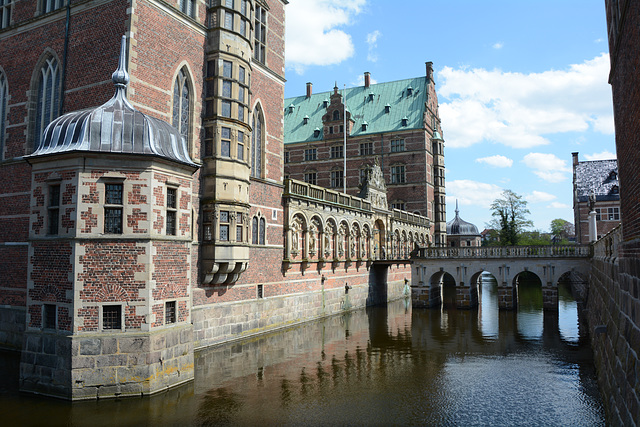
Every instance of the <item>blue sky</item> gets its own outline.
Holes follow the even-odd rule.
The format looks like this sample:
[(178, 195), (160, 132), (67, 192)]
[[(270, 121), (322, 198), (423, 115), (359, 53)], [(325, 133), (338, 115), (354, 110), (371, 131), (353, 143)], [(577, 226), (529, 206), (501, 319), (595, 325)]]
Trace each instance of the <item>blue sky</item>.
[(425, 75), (425, 61), (433, 61), (445, 144), (447, 219), (452, 220), (458, 199), (461, 217), (483, 229), (492, 218), (489, 204), (507, 188), (526, 198), (535, 229), (548, 231), (551, 220), (561, 217), (573, 223), (572, 202), (571, 153), (577, 151), (582, 161), (615, 158), (611, 89), (607, 82), (609, 63), (604, 0), (473, 1), (469, 0), (291, 0), (286, 10), (286, 98), (304, 94), (306, 82), (312, 82), (314, 93), (332, 90), (336, 81), (339, 87), (362, 85), (364, 71), (369, 71), (373, 82), (391, 81)]

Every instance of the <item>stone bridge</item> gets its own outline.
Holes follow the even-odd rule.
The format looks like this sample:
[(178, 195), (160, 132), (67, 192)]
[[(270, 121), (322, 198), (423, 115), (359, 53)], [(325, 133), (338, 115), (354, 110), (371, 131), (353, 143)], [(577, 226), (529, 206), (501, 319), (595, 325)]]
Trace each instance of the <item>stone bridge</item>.
[(540, 280), (543, 293), (543, 304), (545, 309), (557, 309), (558, 301), (558, 283), (560, 278), (569, 280), (576, 299), (580, 300), (590, 269), (591, 245), (569, 245), (565, 246), (470, 247), (441, 248), (421, 247), (416, 249), (412, 255), (412, 303), (414, 307), (439, 307), (442, 302), (442, 288), (445, 281), (455, 281), (456, 293), (456, 307), (461, 308), (472, 308), (478, 304), (478, 288), (483, 272), (487, 272), (494, 276), (498, 284), (498, 301), (500, 309), (515, 309), (517, 305), (517, 288), (519, 276), (524, 272), (534, 273)]

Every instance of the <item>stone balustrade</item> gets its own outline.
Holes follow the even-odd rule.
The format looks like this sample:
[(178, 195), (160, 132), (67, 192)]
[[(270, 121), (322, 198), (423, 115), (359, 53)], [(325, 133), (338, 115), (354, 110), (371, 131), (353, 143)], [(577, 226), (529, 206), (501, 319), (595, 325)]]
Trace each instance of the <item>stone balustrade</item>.
[(483, 259), (526, 258), (587, 258), (591, 256), (591, 247), (588, 245), (556, 245), (552, 246), (500, 246), (478, 247), (450, 247), (446, 248), (428, 247), (420, 247), (414, 258), (435, 259), (448, 259), (452, 258), (465, 259)]
[[(284, 197), (290, 197), (305, 198), (311, 200), (339, 205), (343, 207), (371, 211), (371, 204), (369, 201), (326, 188), (295, 180), (288, 179), (284, 181)], [(409, 215), (414, 215), (409, 213)]]
[(616, 258), (620, 255), (618, 250), (622, 237), (622, 225), (619, 225), (601, 238), (593, 244), (593, 251), (594, 257), (603, 258)]

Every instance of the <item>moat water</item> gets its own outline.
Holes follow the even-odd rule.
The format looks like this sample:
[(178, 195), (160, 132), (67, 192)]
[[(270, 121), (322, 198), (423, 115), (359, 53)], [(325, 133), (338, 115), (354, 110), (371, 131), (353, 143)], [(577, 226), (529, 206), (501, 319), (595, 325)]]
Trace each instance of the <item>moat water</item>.
[(495, 282), (484, 280), (478, 309), (464, 311), (451, 308), (451, 292), (444, 288), (444, 309), (412, 309), (409, 300), (395, 301), (387, 306), (364, 309), (255, 338), (197, 352), (195, 378), (192, 383), (149, 397), (71, 403), (18, 393), (18, 357), (11, 353), (0, 353), (0, 409), (4, 425), (153, 426), (281, 425), (290, 426), (349, 425), (553, 425), (592, 426), (605, 424), (603, 405), (598, 391), (591, 351), (578, 318), (577, 305), (566, 289), (561, 288), (558, 313), (543, 312), (541, 287), (521, 285), (519, 289), (519, 311), (498, 312)]

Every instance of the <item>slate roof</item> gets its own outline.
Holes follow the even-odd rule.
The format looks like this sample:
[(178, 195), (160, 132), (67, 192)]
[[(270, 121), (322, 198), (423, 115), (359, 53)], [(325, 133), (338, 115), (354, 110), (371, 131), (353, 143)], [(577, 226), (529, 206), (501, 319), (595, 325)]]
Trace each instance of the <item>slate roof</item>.
[(596, 193), (596, 201), (615, 201), (620, 199), (619, 193), (613, 187), (619, 188), (617, 160), (612, 160), (584, 161), (577, 164), (574, 169), (575, 177), (575, 188), (576, 196), (579, 202), (586, 202), (592, 190)]
[[(350, 136), (357, 136), (412, 129), (422, 129), (425, 103), (428, 99), (428, 81), (427, 76), (382, 83), (372, 84), (367, 88), (363, 86), (345, 89), (346, 106), (354, 122)], [(323, 128), (322, 117), (327, 111), (323, 104), (325, 100), (329, 101), (333, 91), (312, 94), (309, 98), (302, 96), (284, 99), (284, 143), (310, 142), (323, 140)], [(314, 131), (317, 127), (320, 131), (318, 135), (314, 137)], [(385, 105), (389, 105), (389, 113), (385, 112)], [(304, 124), (304, 116), (308, 117), (308, 123)], [(362, 130), (362, 124), (366, 122), (366, 130)], [(402, 123), (403, 118), (407, 118), (405, 127)], [(288, 109), (293, 104), (293, 113)], [(371, 100), (369, 93), (374, 94)], [(411, 87), (411, 95), (407, 94)], [(339, 90), (340, 95), (344, 92)]]
[(71, 112), (57, 118), (48, 125), (44, 132), (39, 145), (30, 157), (76, 152), (92, 152), (141, 155), (150, 155), (197, 167), (188, 154), (186, 142), (175, 128), (166, 122), (146, 115), (136, 110), (127, 100), (125, 90), (130, 78), (125, 68), (125, 58), (126, 38), (123, 36), (118, 69), (111, 75), (116, 89), (114, 96), (104, 104), (96, 108)]

